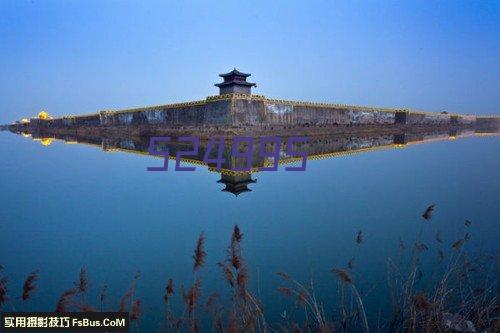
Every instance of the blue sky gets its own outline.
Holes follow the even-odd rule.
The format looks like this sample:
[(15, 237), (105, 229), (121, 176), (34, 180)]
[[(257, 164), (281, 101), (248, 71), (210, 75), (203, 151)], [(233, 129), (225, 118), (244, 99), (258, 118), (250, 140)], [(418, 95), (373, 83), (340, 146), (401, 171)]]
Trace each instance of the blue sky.
[(217, 93), (218, 74), (235, 68), (252, 73), (251, 79), (258, 84), (255, 93), (275, 98), (382, 106), (408, 107), (422, 110), (485, 114), (500, 114), (500, 1), (281, 1), (171, 1), (13, 1), (1, 0), (0, 5), (0, 123), (9, 123), (24, 116), (30, 116), (45, 108), (52, 115), (91, 113), (99, 110), (161, 104), (201, 99)]

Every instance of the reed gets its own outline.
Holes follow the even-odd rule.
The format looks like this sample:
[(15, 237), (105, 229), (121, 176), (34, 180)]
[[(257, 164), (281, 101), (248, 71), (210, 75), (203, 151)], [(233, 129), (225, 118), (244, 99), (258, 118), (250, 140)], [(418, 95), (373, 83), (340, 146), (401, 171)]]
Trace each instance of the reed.
[(365, 332), (370, 332), (368, 321), (366, 315), (365, 308), (361, 297), (355, 285), (354, 286), (354, 281), (350, 274), (346, 271), (335, 267), (332, 271), (342, 282), (342, 283), (346, 284), (350, 286), (358, 304), (359, 308), (359, 312), (361, 316), (364, 327)]
[(58, 301), (55, 310), (55, 312), (66, 312), (69, 310), (69, 306), (73, 303), (73, 297), (77, 294), (77, 290), (75, 289), (70, 289), (63, 292)]
[(426, 220), (430, 220), (431, 218), (435, 208), (435, 204), (430, 204), (432, 205), (428, 206), (422, 215), (423, 219)]
[(100, 309), (101, 313), (102, 312), (104, 308), (104, 304), (107, 297), (107, 285), (103, 285), (101, 288), (99, 295)]
[(195, 271), (197, 270), (205, 263), (206, 253), (204, 249), (205, 238), (203, 233), (201, 233), (197, 241), (196, 246), (193, 257), (194, 261), (193, 270)]
[(137, 321), (139, 318), (141, 314), (141, 301), (138, 299), (133, 302), (130, 313), (130, 321)]
[(21, 297), (23, 301), (27, 301), (32, 295), (35, 290), (36, 290), (37, 286), (36, 287), (36, 282), (38, 278), (38, 271), (32, 271), (25, 280), (23, 284), (23, 290), (22, 295)]
[[(193, 257), (193, 282), (187, 290), (181, 285), (176, 294), (173, 279), (168, 279), (162, 295), (165, 306), (165, 331), (178, 332), (198, 332), (204, 330), (204, 319), (211, 319), (212, 331), (224, 333), (233, 332), (331, 332), (337, 330), (344, 332), (372, 331), (387, 332), (496, 332), (500, 324), (500, 307), (498, 301), (498, 280), (500, 264), (500, 256), (482, 256), (472, 257), (465, 251), (472, 232), (472, 224), (466, 220), (463, 237), (449, 243), (445, 234), (431, 230), (433, 224), (419, 222), (420, 232), (416, 234), (413, 246), (406, 246), (405, 240), (399, 239), (397, 244), (398, 259), (387, 259), (387, 297), (392, 307), (385, 312), (386, 320), (380, 313), (377, 321), (369, 321), (368, 316), (377, 312), (365, 306), (367, 295), (379, 285), (373, 283), (366, 292), (359, 282), (363, 276), (362, 260), (350, 254), (346, 269), (336, 267), (331, 269), (338, 287), (337, 300), (333, 309), (327, 308), (316, 292), (313, 278), (303, 284), (284, 272), (277, 273), (282, 282), (275, 291), (290, 301), (291, 310), (282, 312), (282, 323), (269, 324), (262, 304), (249, 288), (250, 274), (249, 265), (243, 254), (243, 244), (244, 236), (238, 226), (234, 226), (223, 260), (217, 263), (229, 292), (222, 295), (213, 292), (203, 300), (201, 270), (206, 263), (205, 236), (201, 233), (196, 242)], [(82, 268), (74, 287), (63, 292), (56, 305), (56, 312), (79, 311), (103, 311), (107, 293), (107, 286), (102, 288), (98, 298), (99, 306), (95, 308), (84, 299), (90, 288), (89, 278), (86, 268)], [(119, 302), (118, 310), (130, 313), (132, 331), (138, 331), (143, 309), (143, 302), (135, 296), (138, 273)], [(29, 300), (37, 287), (38, 271), (34, 271), (24, 280), (22, 301)], [(7, 302), (7, 279), (0, 265), (0, 308)], [(356, 233), (354, 241), (356, 250), (365, 242), (365, 236), (361, 230)], [(426, 271), (422, 263), (430, 255), (435, 256), (432, 271)], [(181, 310), (177, 316), (174, 312), (176, 303), (171, 301), (177, 293), (180, 298)], [(427, 221), (431, 218), (435, 204), (427, 207), (422, 217)]]
[(85, 267), (82, 267), (80, 271), (79, 278), (77, 286), (78, 292), (83, 294), (87, 292), (88, 291), (89, 283), (87, 271)]

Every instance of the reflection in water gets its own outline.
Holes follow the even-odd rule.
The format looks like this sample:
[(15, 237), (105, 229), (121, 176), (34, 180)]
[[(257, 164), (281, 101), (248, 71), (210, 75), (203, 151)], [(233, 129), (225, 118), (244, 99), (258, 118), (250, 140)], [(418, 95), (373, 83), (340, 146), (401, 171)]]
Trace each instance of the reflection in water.
[[(252, 153), (252, 171), (246, 172), (232, 170), (245, 164), (245, 159), (233, 158), (229, 144), (223, 151), (224, 162), (221, 169), (202, 161), (209, 144), (202, 141), (198, 154), (182, 160), (217, 174), (208, 183), (192, 185), (191, 177), (176, 177), (174, 186), (167, 188), (154, 177), (139, 177), (146, 173), (142, 161), (120, 170), (126, 173), (113, 177), (115, 159), (99, 159), (100, 150), (133, 153), (148, 156), (149, 136), (102, 137), (72, 134), (55, 136), (33, 133), (19, 133), (51, 148), (33, 157), (22, 140), (11, 140), (23, 149), (11, 149), (19, 153), (7, 160), (2, 172), (4, 190), (0, 243), (5, 254), (0, 263), (5, 266), (5, 275), (19, 286), (31, 270), (40, 269), (40, 298), (31, 300), (34, 309), (52, 310), (66, 287), (73, 287), (73, 273), (83, 265), (89, 268), (92, 291), (98, 291), (100, 282), (110, 285), (110, 302), (103, 305), (89, 294), (79, 293), (71, 305), (75, 311), (93, 305), (95, 309), (116, 310), (123, 295), (129, 295), (129, 278), (136, 269), (142, 273), (135, 299), (145, 305), (127, 303), (128, 310), (141, 309), (140, 330), (144, 332), (167, 331), (163, 326), (179, 322), (185, 330), (199, 324), (203, 331), (210, 331), (213, 313), (205, 308), (212, 291), (222, 295), (213, 316), (222, 320), (223, 331), (228, 332), (232, 318), (245, 319), (235, 325), (246, 332), (246, 318), (264, 320), (273, 328), (284, 327), (290, 331), (299, 325), (304, 332), (322, 328), (357, 332), (366, 330), (365, 320), (373, 330), (398, 332), (405, 328), (443, 328), (442, 317), (460, 323), (471, 321), (477, 331), (486, 331), (492, 322), (463, 313), (488, 313), (490, 304), (495, 305), (495, 285), (482, 278), (480, 267), (494, 267), (490, 260), (482, 262), (474, 258), (483, 246), (494, 253), (498, 214), (498, 179), (494, 177), (500, 156), (484, 152), (498, 151), (498, 140), (459, 140), (464, 137), (497, 135), (490, 131), (474, 129), (419, 130), (404, 132), (337, 135), (310, 137), (308, 144), (297, 144), (294, 150), (307, 152), (310, 160), (324, 160), (313, 167), (315, 171), (292, 177), (284, 170), (261, 176), (259, 167), (274, 165), (274, 159), (260, 157), (257, 137)], [(75, 150), (49, 146), (58, 139), (70, 144), (87, 144), (100, 148), (75, 154)], [(173, 138), (168, 147), (171, 158), (168, 177), (173, 173), (176, 153), (192, 149)], [(193, 248), (209, 255), (206, 264), (191, 277)], [(279, 165), (289, 165), (301, 161), (286, 154), (286, 137), (279, 149)], [(439, 280), (462, 273), (476, 277), (443, 287)], [(358, 159), (325, 160), (391, 148), (394, 153), (367, 155)], [(428, 150), (404, 148), (414, 144), (444, 141), (451, 144), (427, 146)], [(206, 236), (206, 250), (201, 249), (195, 238), (202, 230)], [(218, 189), (240, 196), (237, 201), (228, 195), (205, 195)], [(49, 281), (44, 278), (60, 269), (69, 272)], [(163, 161), (158, 157), (147, 161), (147, 166), (161, 166)], [(70, 170), (54, 163), (67, 160), (75, 164)], [(241, 225), (245, 237), (235, 230), (232, 237), (229, 230), (236, 224)], [(28, 310), (31, 305), (18, 299), (17, 309)], [(436, 203), (435, 215), (423, 212), (431, 203)], [(32, 176), (33, 160), (42, 172)], [(263, 304), (265, 318), (259, 307), (247, 308), (251, 304)], [(183, 285), (189, 302), (185, 311)], [(201, 286), (201, 298), (195, 299), (197, 287)], [(244, 239), (244, 257), (241, 245), (233, 242)], [(162, 294), (168, 280), (169, 291), (166, 296)], [(332, 163), (340, 168), (331, 173)], [(362, 319), (361, 302), (367, 319)], [(43, 200), (39, 199), (39, 189), (43, 189)], [(259, 302), (249, 304), (250, 296)], [(166, 315), (163, 302), (168, 298)], [(5, 144), (5, 153), (13, 146)]]
[[(292, 144), (294, 151), (306, 152), (309, 160), (326, 159), (348, 155), (368, 152), (383, 149), (396, 149), (403, 148), (408, 145), (446, 140), (453, 140), (464, 137), (494, 135), (498, 134), (496, 130), (478, 128), (472, 129), (450, 128), (452, 129), (430, 131), (423, 129), (415, 129), (396, 134), (385, 134), (375, 133), (356, 135), (310, 136), (307, 141)], [(210, 172), (217, 172), (221, 174), (221, 179), (217, 182), (226, 185), (222, 191), (232, 193), (237, 196), (243, 193), (253, 191), (247, 186), (256, 182), (252, 175), (261, 171), (262, 167), (272, 167), (274, 163), (274, 157), (262, 157), (259, 151), (259, 137), (255, 137), (252, 148), (251, 171), (235, 171), (245, 167), (247, 162), (245, 158), (232, 156), (231, 141), (226, 139), (222, 153), (223, 161), (220, 169), (216, 169), (216, 163), (205, 163), (204, 158), (208, 148), (212, 148), (207, 140), (201, 140), (197, 154), (187, 158), (183, 157), (179, 159), (185, 163), (206, 166)], [(101, 147), (105, 152), (122, 152), (149, 155), (150, 136), (112, 137), (98, 137), (90, 135), (79, 135), (45, 134), (20, 132), (25, 137), (30, 137), (47, 147), (55, 140), (61, 140), (68, 144), (84, 144)], [(178, 142), (176, 138), (172, 138), (170, 143), (159, 143), (159, 150), (168, 150), (170, 159), (175, 161), (177, 152), (188, 152), (193, 150), (193, 145), (188, 142)], [(287, 152), (286, 138), (282, 138), (278, 153), (279, 159), (278, 164), (283, 165), (302, 161), (302, 157), (290, 157)], [(265, 147), (267, 152), (273, 152), (276, 148), (273, 143), (267, 143)], [(215, 159), (217, 152), (215, 148), (208, 155), (211, 159)], [(242, 147), (247, 150), (247, 145)], [(169, 170), (174, 170), (172, 165)]]

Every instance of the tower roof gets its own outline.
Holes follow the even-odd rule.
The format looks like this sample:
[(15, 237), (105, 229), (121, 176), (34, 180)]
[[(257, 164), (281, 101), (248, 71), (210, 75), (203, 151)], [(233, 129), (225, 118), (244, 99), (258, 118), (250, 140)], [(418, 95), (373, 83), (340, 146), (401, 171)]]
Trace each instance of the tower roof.
[(224, 78), (230, 76), (239, 76), (248, 77), (252, 75), (250, 74), (245, 73), (238, 71), (235, 67), (233, 70), (227, 73), (223, 74), (219, 74), (219, 76)]

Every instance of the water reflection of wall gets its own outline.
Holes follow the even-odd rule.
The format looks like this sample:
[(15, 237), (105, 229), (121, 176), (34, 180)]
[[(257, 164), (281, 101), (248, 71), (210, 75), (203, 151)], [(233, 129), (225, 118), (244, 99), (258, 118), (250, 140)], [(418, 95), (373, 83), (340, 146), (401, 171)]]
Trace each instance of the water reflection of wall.
[[(296, 143), (292, 146), (294, 151), (300, 151), (307, 152), (308, 160), (330, 158), (367, 152), (380, 149), (401, 148), (407, 145), (444, 140), (453, 140), (460, 137), (479, 135), (485, 135), (489, 133), (486, 129), (468, 129), (452, 128), (445, 131), (433, 131), (417, 130), (394, 134), (388, 134), (317, 136), (310, 137), (307, 143)], [(218, 182), (225, 185), (224, 191), (237, 195), (250, 191), (248, 186), (256, 182), (252, 175), (260, 171), (259, 168), (272, 166), (275, 158), (259, 156), (259, 138), (256, 137), (251, 154), (252, 158), (250, 171), (235, 171), (235, 169), (245, 167), (246, 159), (233, 157), (231, 149), (232, 141), (226, 141), (222, 152), (223, 162), (221, 168), (217, 169), (215, 163), (205, 163), (204, 159), (208, 146), (209, 141), (201, 140), (197, 155), (181, 158), (183, 162), (206, 166), (209, 171), (221, 173), (221, 178)], [(52, 139), (62, 140), (69, 143), (87, 144), (98, 147), (107, 152), (117, 151), (122, 152), (149, 155), (150, 138), (146, 136), (112, 137), (103, 137), (88, 135), (53, 135), (49, 137), (35, 133), (20, 133), (25, 136), (29, 136), (45, 145), (50, 145)], [(175, 159), (178, 152), (193, 150), (192, 143), (178, 142), (176, 138), (172, 138), (170, 142), (163, 145), (160, 149), (168, 149), (170, 159)], [(301, 157), (292, 157), (287, 154), (286, 138), (278, 147), (279, 164), (284, 164), (301, 161)], [(266, 145), (266, 150), (270, 152), (277, 148), (272, 144)], [(215, 159), (216, 149), (212, 149), (210, 157)], [(169, 171), (175, 167), (171, 165)]]

